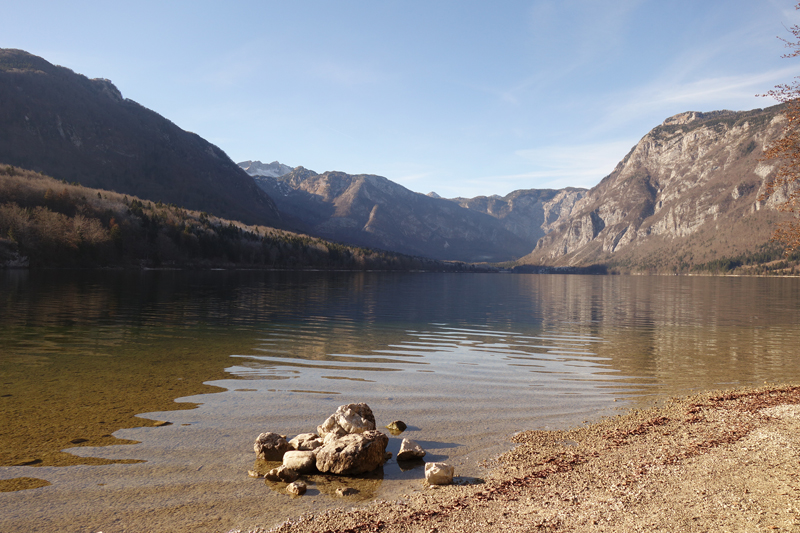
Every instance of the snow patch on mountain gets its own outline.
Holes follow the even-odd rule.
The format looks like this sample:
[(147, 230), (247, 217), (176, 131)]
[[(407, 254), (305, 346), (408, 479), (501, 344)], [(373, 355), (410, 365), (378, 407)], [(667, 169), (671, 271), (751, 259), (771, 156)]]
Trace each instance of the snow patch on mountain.
[(247, 160), (237, 164), (242, 168), (251, 176), (279, 177), (291, 172), (295, 168), (282, 164), (277, 161), (267, 164), (265, 164), (260, 161), (253, 161)]

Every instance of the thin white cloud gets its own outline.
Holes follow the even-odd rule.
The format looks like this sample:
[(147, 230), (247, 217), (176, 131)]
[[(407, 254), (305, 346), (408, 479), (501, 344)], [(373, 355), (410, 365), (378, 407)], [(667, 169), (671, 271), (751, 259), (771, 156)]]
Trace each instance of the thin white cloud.
[(633, 105), (647, 105), (652, 106), (670, 104), (677, 102), (688, 103), (745, 100), (752, 99), (756, 94), (764, 92), (776, 84), (790, 79), (795, 76), (798, 72), (796, 67), (789, 67), (753, 75), (740, 75), (701, 79), (695, 81), (680, 83), (670, 86), (651, 87), (640, 93)]
[[(777, 59), (776, 52), (779, 48), (769, 35), (775, 23), (755, 20), (752, 24), (743, 26), (704, 42), (702, 46), (686, 47), (667, 64), (658, 76), (640, 85), (607, 96), (605, 110), (590, 134), (596, 134), (639, 122), (645, 117), (667, 116), (684, 111), (708, 111), (726, 108), (734, 110), (743, 110), (774, 105), (775, 101), (755, 96), (765, 93), (776, 84), (788, 81), (798, 74), (797, 63), (787, 63), (781, 67), (764, 67), (768, 70), (743, 72), (736, 58), (737, 53), (747, 54), (757, 50), (767, 58)], [(788, 19), (798, 20), (798, 14), (784, 13)]]
[(532, 189), (574, 187), (591, 188), (612, 171), (638, 140), (627, 139), (598, 143), (563, 145), (556, 145), (515, 151), (514, 156), (525, 161), (532, 169), (527, 172), (485, 176), (460, 182), (458, 187), (441, 187), (446, 194), (452, 190), (455, 194), (472, 197), (482, 195), (503, 194), (520, 189)]
[(548, 179), (552, 180), (572, 179), (575, 186), (584, 186), (588, 183), (594, 184), (614, 169), (617, 164), (633, 146), (636, 141), (627, 139), (596, 143), (546, 146), (515, 151), (515, 155), (531, 163), (534, 169), (530, 172), (517, 176), (512, 176), (516, 179), (531, 178), (538, 180)]
[[(689, 81), (673, 80), (656, 80), (644, 86), (608, 97), (605, 106), (605, 110), (595, 123), (596, 125), (585, 132), (587, 136), (591, 137), (620, 129), (641, 121), (643, 117), (653, 117), (654, 122), (649, 127), (655, 127), (662, 120), (674, 114), (687, 111), (710, 111), (725, 108), (733, 110), (747, 110), (759, 107), (766, 107), (776, 104), (774, 100), (756, 96), (764, 93), (777, 84), (791, 80), (798, 72), (797, 67), (788, 67), (755, 74), (709, 77)], [(640, 131), (643, 136), (647, 131)]]
[(530, 40), (529, 49), (535, 50), (521, 67), (523, 76), (504, 86), (474, 86), (475, 89), (492, 95), (502, 102), (518, 107), (550, 88), (559, 86), (574, 76), (581, 76), (587, 65), (614, 55), (614, 50), (624, 46), (624, 30), (635, 10), (644, 0), (621, 0), (611, 3), (588, 4), (583, 1), (548, 0), (532, 3), (527, 14), (527, 28)]

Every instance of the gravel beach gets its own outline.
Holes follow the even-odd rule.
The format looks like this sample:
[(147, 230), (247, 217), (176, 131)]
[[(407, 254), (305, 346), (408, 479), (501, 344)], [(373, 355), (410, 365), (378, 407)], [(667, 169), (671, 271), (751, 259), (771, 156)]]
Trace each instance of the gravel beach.
[(273, 529), (250, 529), (254, 532), (418, 532), (508, 531), (515, 532), (564, 531), (599, 532), (673, 531), (800, 531), (800, 385), (771, 386), (709, 393), (668, 401), (657, 407), (601, 420), (597, 423), (563, 431), (527, 431), (513, 437), (518, 446), (502, 455), (486, 480), (460, 480), (475, 483), (427, 489), (395, 501), (379, 501), (362, 508), (343, 508), (293, 519)]

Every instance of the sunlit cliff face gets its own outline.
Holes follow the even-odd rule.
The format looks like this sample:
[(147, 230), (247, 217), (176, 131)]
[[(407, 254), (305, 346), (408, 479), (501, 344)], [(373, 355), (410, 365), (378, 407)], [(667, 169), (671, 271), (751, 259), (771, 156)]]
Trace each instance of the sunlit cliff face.
[(666, 269), (681, 262), (695, 264), (754, 251), (769, 241), (772, 233), (772, 222), (781, 218), (776, 209), (781, 191), (765, 202), (758, 199), (775, 168), (760, 161), (765, 147), (781, 134), (783, 117), (778, 107), (744, 112), (685, 113), (672, 117), (646, 135), (608, 177), (575, 204), (569, 216), (560, 219), (526, 259), (530, 264), (581, 265), (595, 263), (624, 263), (631, 267)]

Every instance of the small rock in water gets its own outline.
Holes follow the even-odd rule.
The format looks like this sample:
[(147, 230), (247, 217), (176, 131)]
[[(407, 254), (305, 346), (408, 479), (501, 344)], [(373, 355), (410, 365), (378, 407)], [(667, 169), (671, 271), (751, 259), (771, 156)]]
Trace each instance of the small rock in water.
[(289, 484), (286, 488), (287, 492), (291, 494), (297, 495), (301, 495), (305, 493), (307, 489), (307, 485), (302, 481), (297, 481)]
[(253, 470), (249, 470), (248, 472), (248, 476), (252, 478), (260, 478), (261, 476), (259, 473)]
[(336, 495), (341, 497), (353, 495), (357, 494), (359, 492), (357, 489), (349, 487), (340, 487), (335, 490)]
[(404, 438), (401, 443), (400, 450), (397, 455), (397, 461), (404, 461), (423, 458), (427, 452), (414, 441), (409, 439)]
[(407, 425), (402, 421), (398, 420), (392, 422), (385, 427), (390, 430), (393, 435), (397, 435), (401, 433), (407, 429)]
[(259, 435), (254, 444), (254, 450), (258, 458), (265, 461), (282, 461), (283, 456), (286, 451), (290, 450), (290, 446), (283, 436), (276, 433), (266, 432)]
[(298, 473), (293, 470), (282, 465), (282, 466), (275, 468), (271, 470), (265, 474), (266, 481), (280, 481), (288, 483), (295, 481), (299, 477)]
[(425, 477), (427, 482), (431, 485), (448, 485), (452, 483), (454, 472), (454, 467), (445, 463), (427, 463), (425, 466)]

